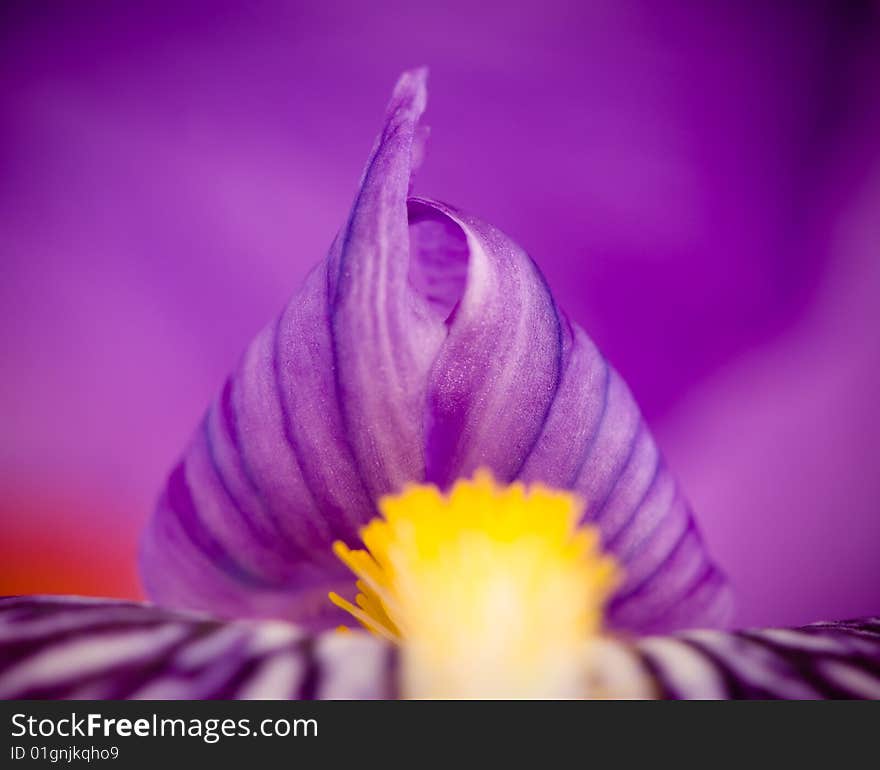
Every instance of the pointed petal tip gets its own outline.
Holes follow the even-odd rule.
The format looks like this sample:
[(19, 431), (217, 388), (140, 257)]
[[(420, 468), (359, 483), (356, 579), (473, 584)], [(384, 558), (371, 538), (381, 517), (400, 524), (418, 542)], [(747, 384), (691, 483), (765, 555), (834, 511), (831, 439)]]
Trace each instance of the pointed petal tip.
[(419, 88), (425, 88), (427, 84), (429, 69), (425, 64), (421, 66), (415, 67), (403, 71), (398, 80), (397, 88), (404, 83), (409, 81)]
[(406, 70), (400, 75), (395, 86), (392, 97), (392, 105), (411, 105), (419, 115), (424, 111), (427, 100), (427, 89), (428, 69), (426, 65)]

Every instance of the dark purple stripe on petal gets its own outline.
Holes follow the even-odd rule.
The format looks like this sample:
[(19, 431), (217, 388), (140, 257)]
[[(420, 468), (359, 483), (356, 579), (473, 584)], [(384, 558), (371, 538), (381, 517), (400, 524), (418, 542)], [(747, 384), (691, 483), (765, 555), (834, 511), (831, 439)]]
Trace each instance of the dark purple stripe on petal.
[(563, 362), (561, 380), (540, 434), (518, 474), (527, 481), (540, 481), (562, 489), (573, 488), (596, 440), (608, 403), (611, 369), (591, 341), (579, 327), (574, 327), (563, 316), (562, 321)]
[(641, 422), (625, 464), (613, 481), (613, 485), (602, 502), (596, 506), (595, 515), (602, 524), (606, 547), (610, 547), (625, 526), (630, 523), (644, 502), (658, 478), (661, 467), (661, 462), (658, 450), (645, 425)]
[[(167, 489), (168, 505), (178, 513), (180, 523), (187, 536), (198, 549), (205, 554), (210, 561), (228, 573), (236, 579), (256, 587), (261, 587), (262, 583), (259, 577), (251, 573), (230, 554), (228, 548), (224, 546), (204, 523), (199, 510), (194, 503), (187, 478), (185, 465), (181, 462), (171, 474)], [(194, 452), (190, 457), (198, 457)]]
[(165, 611), (151, 606), (112, 601), (73, 599), (65, 597), (29, 597), (0, 600), (0, 698), (149, 698), (153, 699), (226, 698), (355, 698), (388, 697), (395, 692), (396, 661), (386, 645), (364, 633), (354, 632), (343, 635), (333, 632), (311, 635), (291, 624), (273, 621), (240, 621), (225, 623), (198, 616)]
[(605, 547), (616, 555), (618, 559), (627, 561), (631, 566), (626, 578), (631, 578), (637, 565), (631, 563), (637, 558), (641, 560), (647, 557), (647, 550), (656, 542), (666, 523), (677, 525), (676, 521), (686, 520), (690, 513), (678, 494), (678, 488), (674, 478), (662, 462), (658, 462), (651, 482), (623, 525), (611, 536), (606, 540)]
[(245, 444), (240, 435), (237, 413), (235, 406), (236, 397), (235, 392), (236, 383), (230, 377), (222, 391), (219, 402), (210, 410), (204, 426), (210, 447), (215, 471), (233, 505), (248, 519), (256, 537), (276, 550), (286, 562), (292, 561), (291, 552), (304, 557), (301, 546), (286, 533), (283, 524), (284, 516), (280, 516), (272, 509), (272, 501), (266, 497), (247, 463)]

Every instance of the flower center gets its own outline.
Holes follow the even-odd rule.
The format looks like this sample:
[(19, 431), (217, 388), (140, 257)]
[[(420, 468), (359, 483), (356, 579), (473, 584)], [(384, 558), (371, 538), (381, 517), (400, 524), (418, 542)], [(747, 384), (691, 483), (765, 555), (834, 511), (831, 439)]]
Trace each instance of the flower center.
[(400, 494), (379, 500), (381, 515), (360, 530), (365, 550), (351, 550), (343, 542), (336, 542), (333, 550), (358, 578), (356, 606), (334, 593), (329, 598), (360, 621), (367, 629), (401, 646), (403, 695), (417, 698), (510, 697), (583, 697), (587, 692), (587, 647), (601, 630), (604, 606), (619, 581), (620, 572), (612, 558), (600, 552), (598, 530), (577, 524), (583, 507), (576, 496), (537, 485), (498, 486), (487, 472), (478, 472), (472, 480), (459, 480), (447, 496), (431, 485), (411, 485)]

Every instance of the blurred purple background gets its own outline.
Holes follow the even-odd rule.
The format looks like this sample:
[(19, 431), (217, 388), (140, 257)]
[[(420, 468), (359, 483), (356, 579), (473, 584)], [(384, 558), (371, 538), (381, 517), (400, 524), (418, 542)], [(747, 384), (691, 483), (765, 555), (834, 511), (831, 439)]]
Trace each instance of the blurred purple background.
[(563, 306), (586, 328), (629, 382), (694, 503), (707, 538), (739, 590), (740, 623), (789, 623), (880, 612), (880, 13), (872, 3), (811, 2), (761, 3), (542, 2), (509, 4), (280, 2), (219, 3), (7, 2), (0, 9), (0, 310), (3, 374), (0, 384), (0, 592), (61, 591), (137, 596), (134, 556), (139, 532), (165, 476), (226, 373), (254, 333), (277, 312), (342, 224), (396, 75), (407, 66), (430, 66), (429, 151), (415, 188), (495, 223), (525, 246), (540, 264)]

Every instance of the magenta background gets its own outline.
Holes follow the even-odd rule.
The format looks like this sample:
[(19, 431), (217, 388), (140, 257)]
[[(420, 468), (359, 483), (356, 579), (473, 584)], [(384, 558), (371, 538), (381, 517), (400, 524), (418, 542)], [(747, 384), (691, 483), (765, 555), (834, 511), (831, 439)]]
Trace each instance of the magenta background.
[[(416, 190), (471, 211), (504, 229), (534, 255), (564, 307), (589, 331), (630, 384), (689, 493), (708, 540), (739, 591), (740, 623), (789, 623), (880, 612), (880, 15), (869, 3), (542, 2), (533, 3), (314, 3), (166, 4), (6, 2), (0, 15), (0, 311), (3, 375), (0, 379), (0, 590), (76, 590), (137, 595), (132, 568), (138, 533), (171, 466), (203, 411), (251, 336), (277, 312), (342, 224), (396, 75), (407, 66), (431, 67), (428, 121), (433, 133)], [(87, 585), (79, 570), (99, 575)]]

